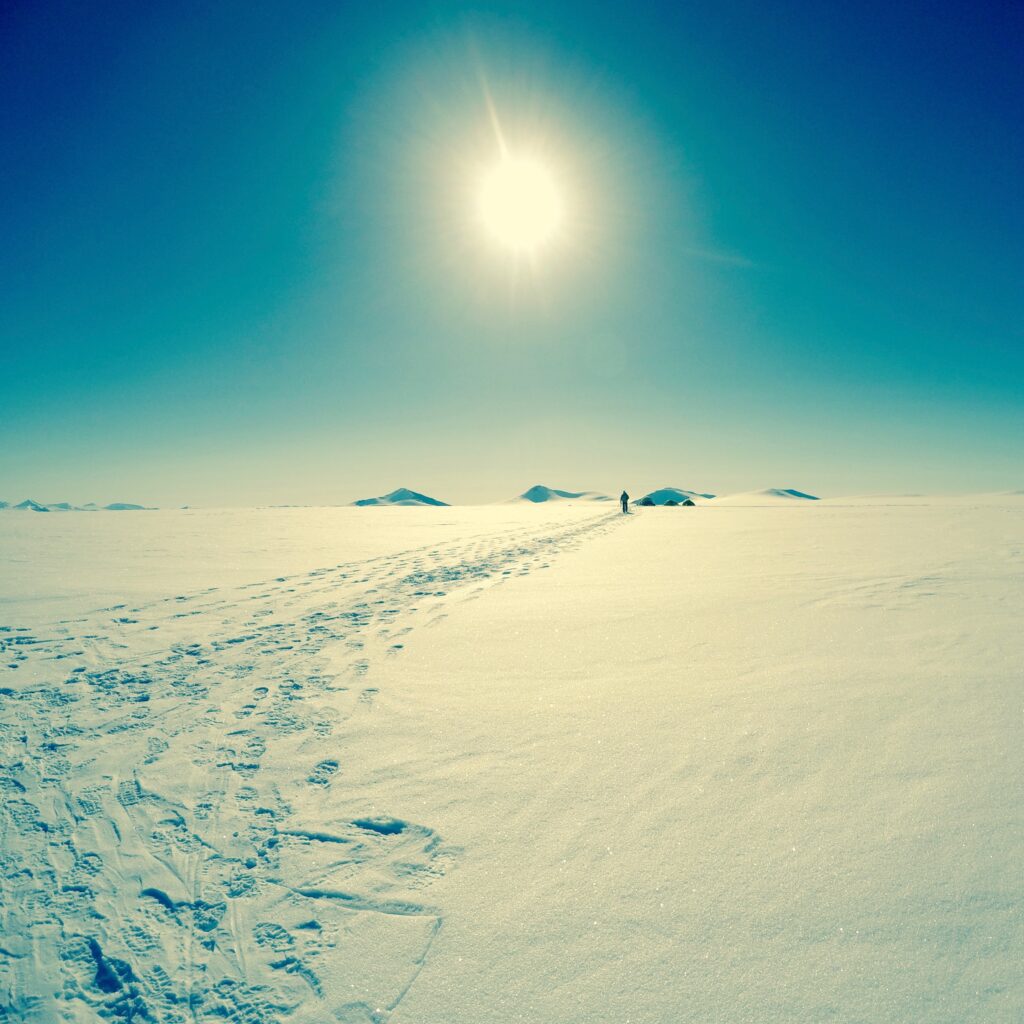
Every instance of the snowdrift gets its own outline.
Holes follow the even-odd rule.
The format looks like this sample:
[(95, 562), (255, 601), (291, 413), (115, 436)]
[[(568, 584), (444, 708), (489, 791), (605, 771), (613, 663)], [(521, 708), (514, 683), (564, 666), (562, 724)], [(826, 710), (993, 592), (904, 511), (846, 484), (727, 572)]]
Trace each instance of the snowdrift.
[(714, 504), (751, 506), (756, 505), (780, 505), (797, 504), (820, 500), (817, 496), (789, 488), (767, 488), (762, 490), (724, 496), (714, 499)]

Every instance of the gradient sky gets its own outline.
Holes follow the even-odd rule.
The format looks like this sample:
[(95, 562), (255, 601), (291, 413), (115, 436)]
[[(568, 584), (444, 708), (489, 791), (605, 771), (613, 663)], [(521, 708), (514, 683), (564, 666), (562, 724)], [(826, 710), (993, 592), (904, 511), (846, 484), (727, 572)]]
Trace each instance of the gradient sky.
[[(493, 501), (538, 484), (641, 492), (665, 484), (722, 492), (788, 485), (822, 494), (1024, 488), (1024, 131), (1024, 7), (1016, 3), (578, 3), (307, 3), (6, 3), (0, 14), (0, 498), (178, 504), (338, 503), (408, 485), (451, 501)], [(473, 184), (496, 152), (485, 96), (489, 91), (510, 146), (543, 153), (562, 182), (569, 213), (565, 239), (519, 268), (474, 223)]]

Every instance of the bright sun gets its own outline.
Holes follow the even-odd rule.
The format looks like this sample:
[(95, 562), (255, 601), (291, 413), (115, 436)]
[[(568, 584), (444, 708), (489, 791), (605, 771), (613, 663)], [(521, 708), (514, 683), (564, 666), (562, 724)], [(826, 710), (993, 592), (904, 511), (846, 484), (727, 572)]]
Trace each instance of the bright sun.
[(483, 225), (496, 240), (518, 253), (532, 253), (555, 236), (562, 224), (563, 212), (561, 198), (553, 178), (543, 165), (533, 160), (505, 157), (486, 173), (481, 183), (478, 199), (478, 212)]

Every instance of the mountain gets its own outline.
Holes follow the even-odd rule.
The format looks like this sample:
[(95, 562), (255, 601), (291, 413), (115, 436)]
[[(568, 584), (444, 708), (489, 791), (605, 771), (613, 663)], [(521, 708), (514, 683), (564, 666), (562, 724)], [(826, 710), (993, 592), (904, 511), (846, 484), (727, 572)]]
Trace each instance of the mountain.
[(351, 504), (355, 506), (428, 506), (447, 507), (448, 503), (439, 500), (405, 488), (399, 488), (386, 495), (379, 497), (360, 499)]
[(574, 492), (547, 487), (543, 485), (535, 485), (517, 497), (511, 500), (521, 502), (542, 503), (556, 501), (571, 501), (575, 500), (604, 502), (613, 500), (610, 496), (594, 491)]
[[(53, 511), (62, 512), (85, 511), (96, 511), (100, 509), (93, 501), (82, 506), (77, 506), (65, 501), (42, 504), (29, 498), (24, 501), (13, 506), (6, 502), (0, 502), (0, 509), (8, 509), (27, 510), (43, 512)], [(116, 502), (103, 506), (103, 510), (119, 511), (152, 510), (145, 506), (130, 503)]]
[(632, 502), (636, 504), (649, 501), (652, 505), (663, 505), (670, 501), (680, 503), (687, 498), (696, 502), (713, 499), (716, 495), (672, 487), (665, 487), (654, 491)]

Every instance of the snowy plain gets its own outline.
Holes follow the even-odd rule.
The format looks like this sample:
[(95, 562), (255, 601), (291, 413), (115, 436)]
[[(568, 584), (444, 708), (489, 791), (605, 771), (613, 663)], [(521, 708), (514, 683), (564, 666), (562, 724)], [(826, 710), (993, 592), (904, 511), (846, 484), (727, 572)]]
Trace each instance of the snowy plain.
[(48, 517), (14, 513), (0, 517), (0, 1020), (405, 1024), (765, 1022), (1016, 1022), (1024, 1018), (1024, 701), (1024, 498), (988, 496), (732, 503), (636, 510), (626, 517), (601, 505), (191, 511)]

